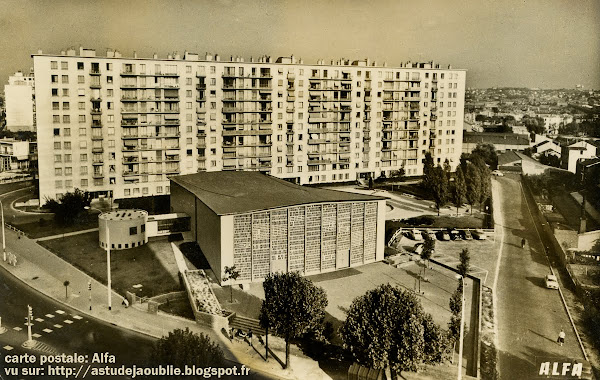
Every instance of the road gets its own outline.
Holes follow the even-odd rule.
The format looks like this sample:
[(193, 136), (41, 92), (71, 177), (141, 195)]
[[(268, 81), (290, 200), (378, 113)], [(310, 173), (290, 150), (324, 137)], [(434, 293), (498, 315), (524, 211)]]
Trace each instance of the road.
[[(1, 360), (6, 355), (22, 354), (26, 352), (34, 354), (61, 354), (59, 353), (89, 355), (90, 361), (94, 353), (101, 353), (108, 352), (115, 356), (118, 365), (142, 364), (141, 358), (147, 358), (150, 352), (151, 346), (155, 339), (90, 318), (77, 312), (65, 305), (59, 303), (30, 288), (0, 267), (0, 315), (2, 319), (2, 326), (6, 328), (6, 332), (0, 335), (0, 354)], [(32, 331), (37, 344), (33, 349), (26, 350), (20, 346), (27, 338), (27, 327), (24, 322), (27, 314), (27, 305), (32, 305), (34, 317)], [(4, 360), (0, 361), (0, 369), (5, 365)], [(0, 375), (6, 378), (3, 369)]]
[[(496, 291), (496, 296), (499, 348), (499, 370), (501, 379), (530, 379), (537, 378), (536, 358), (548, 358), (559, 357), (583, 360), (583, 355), (558, 292), (545, 288), (544, 276), (550, 272), (549, 265), (544, 250), (517, 178), (502, 177), (497, 179), (500, 186), (501, 220), (496, 220), (504, 235)], [(556, 343), (561, 327), (566, 332), (566, 342), (563, 347)], [(520, 244), (523, 237), (528, 241), (524, 250)]]

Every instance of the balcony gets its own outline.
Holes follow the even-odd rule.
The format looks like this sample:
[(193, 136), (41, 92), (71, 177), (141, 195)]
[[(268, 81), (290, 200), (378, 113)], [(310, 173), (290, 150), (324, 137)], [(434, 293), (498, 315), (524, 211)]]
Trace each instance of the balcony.
[(104, 177), (104, 174), (102, 173), (95, 173), (97, 172), (93, 173), (92, 177), (95, 179), (100, 179)]
[(104, 164), (103, 160), (96, 160), (94, 161), (93, 161), (92, 165), (95, 166), (102, 166)]
[(125, 177), (128, 176), (135, 176), (140, 174), (139, 171), (136, 171), (124, 170), (122, 175)]
[(103, 153), (103, 147), (93, 147), (92, 150), (93, 153)]
[(90, 69), (90, 70), (89, 74), (92, 75), (96, 76), (101, 75), (101, 73), (99, 69)]
[(93, 140), (103, 140), (103, 136), (101, 135), (92, 135), (91, 138)]

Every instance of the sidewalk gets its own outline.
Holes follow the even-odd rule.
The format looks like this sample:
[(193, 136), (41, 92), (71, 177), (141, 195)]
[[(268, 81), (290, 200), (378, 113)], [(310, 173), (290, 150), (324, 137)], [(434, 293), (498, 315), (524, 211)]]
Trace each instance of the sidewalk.
[[(15, 268), (0, 258), (0, 264), (24, 283), (59, 302), (97, 319), (158, 338), (165, 336), (171, 331), (178, 328), (184, 329), (188, 327), (193, 332), (206, 334), (221, 346), (227, 360), (248, 365), (253, 371), (277, 378), (292, 379), (329, 378), (319, 367), (318, 363), (298, 352), (293, 352), (291, 359), (291, 369), (285, 370), (271, 356), (268, 363), (261, 359), (261, 355), (256, 352), (244, 342), (231, 342), (220, 332), (198, 325), (193, 321), (159, 312), (156, 316), (136, 307), (125, 308), (121, 304), (123, 297), (112, 291), (112, 311), (107, 310), (108, 288), (39, 245), (33, 240), (26, 237), (18, 238), (16, 232), (6, 229), (6, 243), (7, 251), (16, 254), (18, 263)], [(280, 359), (285, 360), (283, 340), (269, 335), (269, 347)], [(90, 307), (88, 283), (91, 279), (92, 286), (92, 311)], [(70, 283), (68, 299), (65, 299), (65, 288), (63, 284), (67, 279)], [(254, 345), (259, 351), (264, 353), (264, 347), (255, 340)]]

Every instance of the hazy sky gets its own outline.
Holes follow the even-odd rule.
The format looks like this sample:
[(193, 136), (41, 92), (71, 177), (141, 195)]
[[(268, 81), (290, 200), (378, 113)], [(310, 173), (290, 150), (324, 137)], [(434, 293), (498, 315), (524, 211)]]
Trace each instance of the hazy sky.
[(107, 48), (117, 49), (125, 56), (132, 56), (135, 49), (140, 57), (149, 57), (154, 51), (163, 57), (172, 52), (218, 53), (223, 57), (240, 54), (246, 58), (265, 54), (273, 57), (294, 55), (311, 64), (318, 59), (362, 59), (367, 57), (394, 66), (405, 61), (433, 61), (468, 70), (467, 85), (472, 87), (515, 86), (550, 88), (572, 88), (577, 84), (600, 89), (600, 0), (317, 0), (313, 1), (243, 0), (143, 0), (88, 1), (80, 0), (0, 0), (0, 83), (6, 83), (7, 76), (18, 70), (28, 71), (32, 64), (30, 55), (40, 49), (45, 53), (57, 53), (71, 46), (94, 48), (103, 56)]

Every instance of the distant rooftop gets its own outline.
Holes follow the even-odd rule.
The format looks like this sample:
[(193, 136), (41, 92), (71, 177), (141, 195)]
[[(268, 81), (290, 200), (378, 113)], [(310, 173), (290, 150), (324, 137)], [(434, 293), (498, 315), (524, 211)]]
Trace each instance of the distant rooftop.
[(218, 215), (224, 215), (248, 212), (297, 205), (325, 202), (361, 201), (374, 201), (387, 199), (382, 197), (344, 192), (326, 189), (301, 186), (267, 175), (256, 172), (230, 171), (217, 171), (215, 172), (205, 172), (171, 177), (170, 180), (192, 193), (209, 208)]
[(529, 135), (525, 134), (503, 133), (474, 132), (473, 132), (463, 132), (463, 143), (468, 143), (475, 144), (479, 143), (499, 145), (518, 145), (529, 146), (530, 142)]

